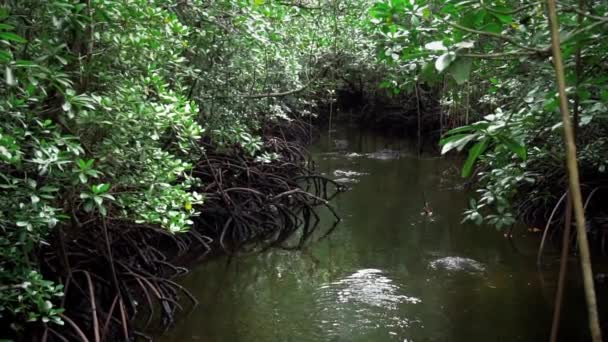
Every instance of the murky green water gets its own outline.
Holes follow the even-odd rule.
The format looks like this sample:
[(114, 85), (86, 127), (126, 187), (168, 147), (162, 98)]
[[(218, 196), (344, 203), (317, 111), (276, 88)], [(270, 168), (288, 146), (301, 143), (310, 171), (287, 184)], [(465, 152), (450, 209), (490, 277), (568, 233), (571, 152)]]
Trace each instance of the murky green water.
[[(333, 201), (344, 220), (331, 236), (302, 252), (276, 250), (231, 260), (221, 258), (202, 264), (182, 281), (200, 299), (201, 305), (176, 325), (161, 341), (220, 341), (241, 342), (276, 341), (409, 341), (545, 341), (548, 336), (555, 279), (554, 268), (539, 274), (534, 264), (538, 236), (528, 236), (525, 229), (517, 231), (513, 242), (494, 229), (461, 224), (462, 212), (467, 202), (467, 195), (459, 186), (453, 161), (425, 156), (418, 158), (411, 152), (414, 146), (352, 131), (336, 137), (349, 141), (337, 143), (343, 151), (335, 153), (335, 144), (326, 138), (315, 148), (320, 170), (332, 178), (352, 178), (352, 190)], [(566, 314), (567, 325), (563, 329), (563, 341), (575, 341), (585, 334), (584, 311), (573, 310), (571, 305)], [(432, 218), (420, 215), (426, 200), (433, 212)], [(400, 150), (398, 155), (384, 149)]]

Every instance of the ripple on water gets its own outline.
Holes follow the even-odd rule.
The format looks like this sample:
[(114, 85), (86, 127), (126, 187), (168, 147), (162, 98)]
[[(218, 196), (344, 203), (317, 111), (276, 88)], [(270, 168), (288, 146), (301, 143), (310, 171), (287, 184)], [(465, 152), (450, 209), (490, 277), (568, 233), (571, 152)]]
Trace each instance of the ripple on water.
[(347, 183), (358, 183), (359, 181), (358, 179), (352, 178), (348, 178), (344, 177), (346, 178), (338, 178), (334, 179), (335, 182), (340, 183), (346, 184)]
[(446, 257), (437, 259), (429, 263), (429, 267), (434, 270), (440, 271), (455, 272), (459, 272), (471, 274), (480, 274), (484, 273), (486, 269), (483, 264), (475, 260), (469, 258), (457, 257)]
[(363, 154), (358, 153), (354, 152), (350, 152), (352, 153), (348, 153), (344, 156), (347, 158), (357, 158), (362, 157), (365, 155)]
[(333, 172), (334, 176), (339, 177), (349, 177), (347, 178), (357, 177), (365, 175), (368, 175), (368, 173), (360, 172), (349, 170), (334, 170)]
[(370, 153), (366, 155), (367, 157), (371, 159), (382, 160), (388, 160), (399, 159), (401, 154), (400, 151), (387, 149), (383, 149), (376, 152)]
[(320, 330), (341, 341), (352, 340), (381, 329), (387, 332), (392, 329), (402, 331), (412, 323), (418, 321), (405, 316), (407, 306), (417, 304), (421, 302), (420, 298), (404, 295), (401, 287), (380, 270), (376, 269), (361, 269), (350, 275), (337, 281), (325, 284), (318, 288), (316, 298), (319, 310), (317, 318)]
[(349, 170), (334, 170), (333, 173), (334, 176), (339, 178), (334, 179), (335, 182), (343, 184), (354, 184), (359, 182), (359, 179), (354, 177), (361, 177), (359, 176), (369, 175), (366, 173)]

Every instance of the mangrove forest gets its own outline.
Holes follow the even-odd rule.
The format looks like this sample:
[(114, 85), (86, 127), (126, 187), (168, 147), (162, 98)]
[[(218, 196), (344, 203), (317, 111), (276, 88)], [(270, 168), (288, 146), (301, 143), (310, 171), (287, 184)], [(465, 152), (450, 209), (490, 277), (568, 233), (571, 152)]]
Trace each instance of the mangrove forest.
[(0, 342), (196, 341), (239, 342), (441, 342), (500, 341), (601, 342), (608, 334), (608, 177), (608, 0), (0, 0)]

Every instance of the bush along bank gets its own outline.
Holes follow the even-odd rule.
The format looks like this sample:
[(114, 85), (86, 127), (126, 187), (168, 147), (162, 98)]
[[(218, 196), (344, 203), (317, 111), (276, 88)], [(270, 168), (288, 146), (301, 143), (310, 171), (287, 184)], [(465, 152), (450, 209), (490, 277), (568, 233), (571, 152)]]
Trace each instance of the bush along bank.
[[(301, 245), (308, 239), (318, 220), (315, 207), (326, 206), (335, 189), (332, 183), (316, 175), (302, 148), (311, 131), (296, 118), (315, 111), (314, 105), (289, 95), (311, 86), (330, 45), (303, 37), (332, 22), (328, 18), (294, 6), (276, 4), (266, 6), (245, 1), (221, 1), (11, 0), (0, 3), (0, 198), (0, 338), (28, 341), (101, 340), (133, 340), (152, 321), (168, 326), (188, 295), (173, 279), (184, 272), (179, 263), (210, 251), (233, 251), (280, 244), (301, 227)], [(298, 31), (301, 39), (283, 39)], [(288, 26), (281, 18), (292, 17)]]
[[(193, 226), (189, 231), (175, 235), (158, 225), (147, 224), (119, 217), (119, 209), (107, 204), (105, 216), (78, 210), (69, 224), (61, 224), (49, 238), (49, 243), (35, 252), (43, 278), (63, 285), (61, 302), (56, 305), (58, 316), (65, 326), (60, 329), (47, 324), (34, 323), (26, 325), (21, 334), (12, 337), (27, 341), (81, 340), (131, 340), (137, 337), (145, 338), (150, 326), (169, 328), (174, 321), (176, 313), (198, 303), (196, 299), (174, 280), (188, 271), (183, 265), (202, 258), (209, 254), (226, 253), (284, 245), (285, 241), (297, 233), (299, 238), (296, 244), (288, 247), (299, 248), (307, 242), (319, 223), (317, 207), (323, 206), (333, 213), (337, 223), (339, 218), (327, 201), (337, 194), (338, 186), (332, 181), (317, 174), (302, 145), (271, 135), (264, 137), (263, 149), (270, 159), (249, 156), (239, 146), (221, 147), (202, 142), (207, 154), (192, 167), (192, 175), (201, 180), (192, 187), (204, 196), (204, 204), (185, 204), (200, 213), (193, 217)], [(286, 136), (298, 136), (302, 131), (293, 125), (279, 128)]]
[[(567, 154), (563, 142), (564, 133), (551, 42), (551, 32), (547, 18), (547, 6), (543, 3), (523, 0), (514, 2), (492, 1), (483, 4), (473, 3), (452, 4), (439, 1), (376, 1), (369, 12), (374, 28), (378, 58), (387, 71), (382, 86), (394, 93), (425, 99), (427, 90), (434, 89), (431, 93), (439, 109), (442, 152), (468, 151), (462, 171), (464, 177), (477, 176), (478, 193), (465, 214), (467, 220), (507, 229), (520, 219), (534, 227), (549, 227), (555, 239), (562, 235), (566, 210), (565, 201), (560, 201), (568, 187), (568, 175), (564, 162)], [(598, 245), (604, 237), (606, 213), (598, 207), (605, 196), (606, 176), (605, 114), (608, 102), (605, 49), (606, 21), (606, 4), (599, 1), (584, 2), (568, 1), (559, 4), (559, 29), (563, 35), (572, 31), (558, 43), (564, 51), (566, 83), (573, 123), (584, 198), (589, 200), (589, 232)]]

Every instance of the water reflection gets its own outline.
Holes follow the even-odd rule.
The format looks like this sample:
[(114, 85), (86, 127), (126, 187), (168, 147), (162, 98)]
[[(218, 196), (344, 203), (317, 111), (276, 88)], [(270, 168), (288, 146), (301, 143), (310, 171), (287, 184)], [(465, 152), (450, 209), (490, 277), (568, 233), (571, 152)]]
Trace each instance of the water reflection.
[(321, 285), (315, 295), (316, 304), (320, 309), (318, 321), (326, 335), (336, 341), (340, 340), (351, 341), (370, 334), (377, 330), (382, 334), (386, 334), (386, 338), (401, 335), (404, 329), (409, 327), (411, 323), (420, 321), (405, 316), (406, 308), (403, 306), (421, 303), (421, 299), (403, 294), (404, 290), (400, 285), (391, 279), (379, 269), (362, 269), (334, 282)]
[(375, 269), (362, 269), (345, 278), (323, 287), (321, 289), (338, 289), (337, 295), (339, 303), (346, 303), (353, 302), (355, 305), (360, 303), (383, 308), (395, 310), (398, 304), (405, 303), (420, 303), (420, 299), (399, 294), (400, 290), (399, 286), (395, 285), (392, 280), (382, 274), (382, 271)]
[[(204, 264), (181, 282), (196, 295), (202, 305), (160, 340), (168, 342), (202, 341), (215, 342), (383, 342), (387, 341), (410, 342), (547, 341), (551, 315), (552, 288), (542, 289), (534, 262), (538, 241), (525, 238), (526, 230), (517, 233), (518, 250), (493, 228), (461, 224), (462, 212), (467, 205), (468, 196), (459, 185), (461, 181), (452, 161), (438, 158), (417, 158), (412, 145), (372, 135), (349, 132), (340, 138), (349, 142), (340, 152), (328, 154), (334, 145), (328, 140), (321, 143), (316, 155), (320, 171), (329, 177), (358, 180), (347, 185), (353, 189), (335, 199), (333, 203), (344, 219), (332, 235), (303, 252), (272, 250), (262, 254), (234, 259), (229, 262), (224, 258)], [(562, 329), (564, 341), (580, 341), (580, 331), (585, 331), (584, 316), (568, 301), (564, 319), (570, 324)], [(420, 214), (427, 202), (433, 213), (431, 217)], [(326, 217), (330, 227), (331, 214), (321, 212), (321, 218)], [(547, 270), (549, 278), (555, 270)]]
[(446, 257), (431, 261), (429, 264), (429, 267), (434, 270), (452, 272), (459, 272), (471, 274), (479, 274), (485, 272), (485, 266), (481, 263), (475, 260), (469, 258), (457, 257)]

